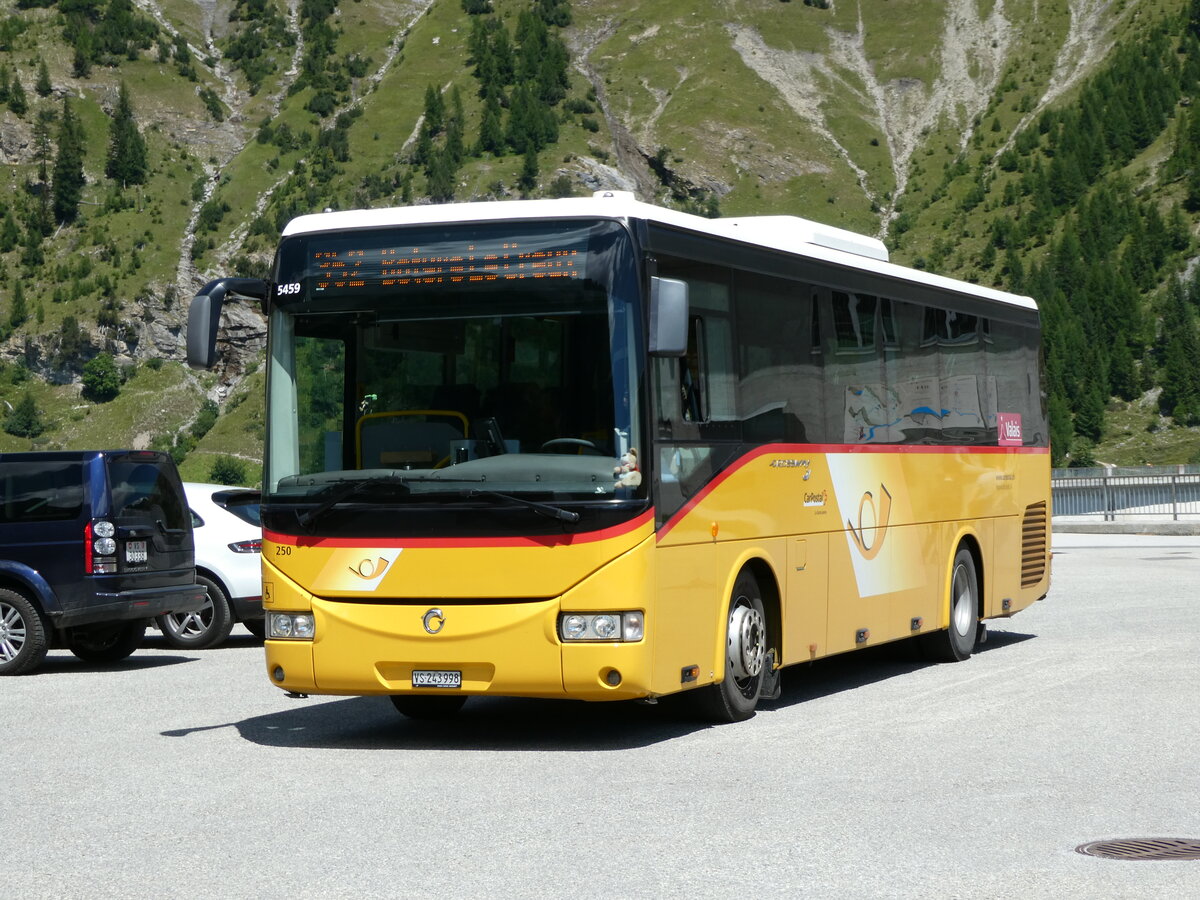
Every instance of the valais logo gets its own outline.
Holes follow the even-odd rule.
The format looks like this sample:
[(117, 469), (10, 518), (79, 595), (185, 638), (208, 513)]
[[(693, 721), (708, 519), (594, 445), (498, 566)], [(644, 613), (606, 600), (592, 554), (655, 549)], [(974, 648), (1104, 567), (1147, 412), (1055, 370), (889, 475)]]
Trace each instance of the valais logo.
[(1023, 446), (1023, 441), (1021, 415), (1016, 413), (997, 413), (998, 441), (998, 446)]

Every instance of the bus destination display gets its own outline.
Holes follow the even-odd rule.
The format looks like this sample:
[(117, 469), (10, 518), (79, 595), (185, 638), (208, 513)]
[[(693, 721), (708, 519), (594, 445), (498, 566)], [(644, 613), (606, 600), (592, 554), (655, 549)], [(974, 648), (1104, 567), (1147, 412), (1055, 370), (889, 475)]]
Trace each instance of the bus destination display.
[(398, 289), (412, 287), (480, 285), (498, 281), (572, 279), (584, 277), (586, 251), (577, 246), (552, 245), (542, 241), (503, 240), (494, 242), (475, 241), (458, 244), (442, 242), (417, 246), (363, 248), (359, 247), (330, 248), (310, 243), (310, 256), (306, 267), (313, 294), (334, 290), (340, 293), (383, 288)]

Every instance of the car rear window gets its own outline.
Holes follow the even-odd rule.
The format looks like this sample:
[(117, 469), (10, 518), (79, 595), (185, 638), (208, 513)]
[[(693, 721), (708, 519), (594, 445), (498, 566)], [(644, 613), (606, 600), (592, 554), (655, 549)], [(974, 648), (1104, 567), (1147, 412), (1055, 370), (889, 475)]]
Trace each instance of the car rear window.
[(72, 461), (24, 461), (0, 463), (0, 523), (73, 520), (81, 516), (83, 504), (83, 468), (81, 463)]
[(259, 496), (258, 492), (242, 491), (223, 491), (213, 495), (212, 499), (214, 503), (240, 519), (255, 526), (261, 527)]
[(189, 527), (190, 513), (183, 500), (182, 487), (160, 466), (153, 461), (131, 458), (115, 458), (108, 461), (114, 511), (118, 519), (138, 518), (162, 521), (165, 527), (172, 529), (184, 529)]

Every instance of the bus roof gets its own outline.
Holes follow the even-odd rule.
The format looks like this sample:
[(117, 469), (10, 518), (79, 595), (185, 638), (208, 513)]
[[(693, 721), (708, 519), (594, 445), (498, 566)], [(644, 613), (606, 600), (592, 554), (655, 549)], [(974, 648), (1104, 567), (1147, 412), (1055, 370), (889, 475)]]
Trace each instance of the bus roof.
[(339, 211), (299, 216), (286, 224), (282, 236), (425, 224), (445, 224), (526, 219), (595, 219), (640, 220), (816, 259), (901, 280), (1029, 309), (1037, 309), (1034, 299), (891, 263), (885, 245), (878, 239), (795, 216), (777, 215), (711, 219), (638, 201), (631, 192), (597, 191), (589, 198), (577, 198), (475, 202)]

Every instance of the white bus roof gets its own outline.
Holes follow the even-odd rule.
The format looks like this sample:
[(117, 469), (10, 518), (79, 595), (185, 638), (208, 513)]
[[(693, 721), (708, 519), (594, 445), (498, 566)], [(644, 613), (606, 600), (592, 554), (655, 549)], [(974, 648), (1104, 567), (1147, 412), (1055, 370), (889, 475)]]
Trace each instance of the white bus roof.
[(532, 219), (571, 219), (580, 218), (626, 220), (640, 219), (685, 230), (808, 257), (901, 280), (1029, 309), (1037, 309), (1034, 299), (890, 263), (885, 245), (877, 239), (795, 216), (777, 215), (710, 219), (641, 202), (630, 192), (598, 191), (588, 198), (576, 198), (474, 202), (326, 212), (300, 216), (287, 223), (282, 236), (398, 226)]

